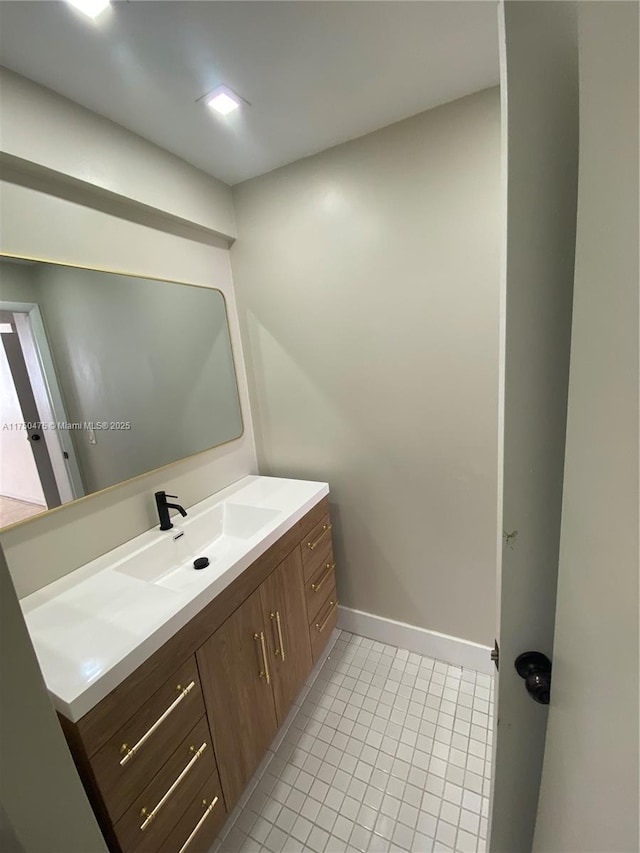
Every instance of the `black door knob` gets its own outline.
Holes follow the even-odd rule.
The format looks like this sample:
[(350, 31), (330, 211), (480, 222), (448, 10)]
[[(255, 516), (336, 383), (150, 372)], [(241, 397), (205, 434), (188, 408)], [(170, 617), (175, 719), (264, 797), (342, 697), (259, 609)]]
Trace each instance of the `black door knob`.
[(550, 697), (551, 674), (552, 664), (548, 657), (540, 652), (530, 651), (519, 655), (515, 661), (515, 667), (518, 673), (525, 681), (526, 689), (534, 700), (541, 704), (549, 705)]

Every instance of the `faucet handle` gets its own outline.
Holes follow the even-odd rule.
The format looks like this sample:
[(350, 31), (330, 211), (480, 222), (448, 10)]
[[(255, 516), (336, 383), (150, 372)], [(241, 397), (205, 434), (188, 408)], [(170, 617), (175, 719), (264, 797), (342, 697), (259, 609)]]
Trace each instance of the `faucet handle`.
[(175, 495), (170, 495), (166, 493), (165, 492), (165, 497), (169, 498), (176, 499), (179, 497)]

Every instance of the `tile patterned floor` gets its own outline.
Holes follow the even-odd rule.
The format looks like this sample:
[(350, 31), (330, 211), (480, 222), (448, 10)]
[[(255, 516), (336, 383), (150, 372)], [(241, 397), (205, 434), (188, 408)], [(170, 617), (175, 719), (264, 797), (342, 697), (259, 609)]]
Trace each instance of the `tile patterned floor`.
[(406, 853), (485, 852), (491, 769), (493, 678), (337, 630), (334, 644), (326, 660), (317, 667), (237, 808), (230, 816), (213, 849), (217, 853), (369, 853)]

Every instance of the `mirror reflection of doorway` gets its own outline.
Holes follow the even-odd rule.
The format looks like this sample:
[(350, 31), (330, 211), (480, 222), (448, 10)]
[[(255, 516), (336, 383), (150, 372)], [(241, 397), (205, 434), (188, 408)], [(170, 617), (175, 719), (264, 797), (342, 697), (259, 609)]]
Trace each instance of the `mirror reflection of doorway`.
[(37, 338), (31, 323), (33, 311), (37, 312), (37, 306), (0, 303), (0, 526), (4, 527), (38, 514), (78, 495), (68, 471), (70, 453), (63, 445), (61, 432), (50, 426), (56, 423), (54, 411), (60, 407), (53, 407), (49, 390), (56, 377), (46, 375), (41, 358), (42, 349), (48, 350), (45, 337)]
[(10, 336), (17, 337), (10, 313), (4, 311), (0, 316), (0, 330), (2, 341), (0, 349), (0, 407), (2, 414), (2, 428), (0, 432), (0, 524), (4, 526), (23, 520), (44, 511), (48, 508), (33, 452), (26, 430), (20, 428), (20, 424), (27, 421), (21, 406), (5, 343), (11, 352), (13, 348)]

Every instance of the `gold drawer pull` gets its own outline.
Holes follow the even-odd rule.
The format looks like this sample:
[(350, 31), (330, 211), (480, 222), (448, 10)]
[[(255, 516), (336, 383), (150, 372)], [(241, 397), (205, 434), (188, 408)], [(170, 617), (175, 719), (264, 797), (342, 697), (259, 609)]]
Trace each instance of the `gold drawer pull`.
[(312, 583), (311, 586), (312, 591), (318, 592), (324, 584), (327, 579), (335, 568), (335, 562), (331, 563), (326, 563), (326, 572), (318, 583)]
[(205, 799), (202, 800), (202, 805), (206, 808), (204, 813), (178, 852), (179, 853), (183, 853), (187, 848), (196, 835), (207, 818), (214, 808), (218, 801), (218, 797), (216, 796), (209, 805)]
[(277, 630), (279, 643), (279, 647), (275, 651), (275, 655), (280, 657), (283, 662), (285, 661), (285, 652), (282, 632), (281, 625), (281, 619), (279, 611), (275, 611), (270, 614), (271, 621), (275, 619), (276, 623)]
[(270, 683), (270, 675), (266, 651), (264, 632), (254, 633), (254, 640), (259, 640), (260, 642), (263, 665), (263, 670), (260, 671), (259, 676), (264, 679), (268, 686)]
[(315, 624), (316, 629), (321, 633), (325, 627), (332, 613), (333, 609), (337, 606), (338, 602), (331, 600), (329, 603), (329, 609), (327, 615), (324, 620), (320, 623)]
[(205, 741), (197, 751), (193, 745), (188, 748), (194, 753), (193, 756), (163, 796), (156, 805), (150, 812), (145, 808), (141, 810), (140, 815), (144, 820), (139, 829), (144, 831), (153, 820), (169, 798), (192, 768), (195, 763), (203, 753), (207, 746)]
[(322, 531), (314, 542), (308, 542), (307, 545), (308, 549), (312, 551), (315, 549), (326, 532), (332, 529), (332, 523), (328, 523), (323, 525)]
[(123, 767), (136, 753), (147, 740), (190, 692), (195, 686), (195, 682), (191, 681), (184, 689), (181, 685), (177, 685), (176, 689), (180, 694), (138, 741), (133, 747), (129, 747), (127, 743), (123, 743), (120, 748), (120, 752), (123, 756), (119, 763)]

